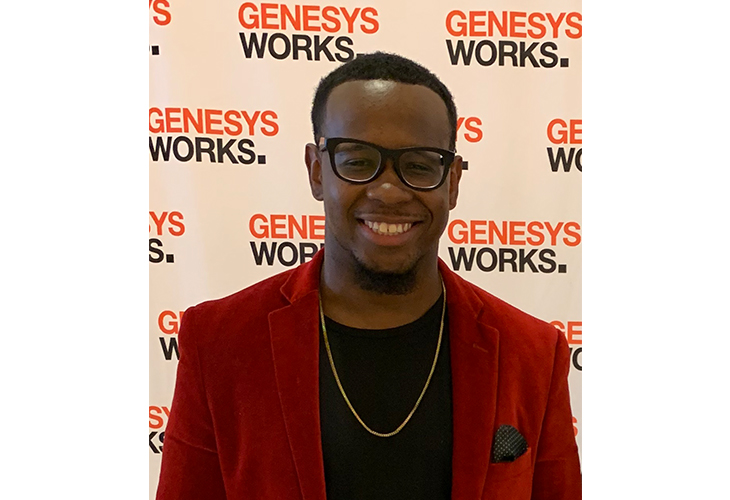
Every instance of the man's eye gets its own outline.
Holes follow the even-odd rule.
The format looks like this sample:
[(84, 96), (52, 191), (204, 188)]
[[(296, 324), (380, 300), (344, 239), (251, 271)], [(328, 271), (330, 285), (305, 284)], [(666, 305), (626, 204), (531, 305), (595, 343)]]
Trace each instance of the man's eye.
[(427, 165), (418, 163), (409, 163), (404, 167), (408, 174), (419, 175), (430, 175), (434, 173), (436, 169), (432, 166)]
[(341, 163), (341, 166), (352, 168), (361, 168), (370, 167), (374, 164), (371, 160), (367, 159), (350, 159)]

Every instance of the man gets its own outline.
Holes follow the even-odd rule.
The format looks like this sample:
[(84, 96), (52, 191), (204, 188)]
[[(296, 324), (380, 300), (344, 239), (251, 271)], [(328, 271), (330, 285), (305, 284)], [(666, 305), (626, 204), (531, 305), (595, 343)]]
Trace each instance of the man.
[(325, 248), (307, 263), (223, 299), (204, 303), (187, 310), (179, 336), (180, 358), (171, 415), (166, 432), (158, 499), (506, 499), (580, 499), (581, 477), (571, 418), (567, 380), (569, 351), (564, 337), (552, 327), (503, 302), (457, 276), (437, 257), (438, 241), (457, 202), (462, 159), (455, 153), (456, 111), (451, 94), (431, 72), (411, 61), (391, 54), (361, 55), (321, 80), (311, 109), (315, 143), (306, 145), (305, 156), (312, 195), (325, 204)]

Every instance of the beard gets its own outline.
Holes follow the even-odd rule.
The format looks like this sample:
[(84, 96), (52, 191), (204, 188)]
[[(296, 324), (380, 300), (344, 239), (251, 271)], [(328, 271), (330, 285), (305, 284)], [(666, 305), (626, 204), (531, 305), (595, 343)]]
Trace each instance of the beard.
[(375, 270), (369, 267), (359, 259), (355, 257), (355, 278), (360, 288), (366, 291), (387, 295), (404, 295), (414, 290), (416, 285), (416, 265), (412, 265), (407, 269), (403, 271), (381, 271)]

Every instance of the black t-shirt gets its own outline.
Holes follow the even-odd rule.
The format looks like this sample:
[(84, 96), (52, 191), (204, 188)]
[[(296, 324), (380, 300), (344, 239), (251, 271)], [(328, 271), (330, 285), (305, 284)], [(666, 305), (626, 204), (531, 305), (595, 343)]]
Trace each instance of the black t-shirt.
[[(321, 333), (320, 338), (320, 416), (327, 500), (449, 499), (451, 493), (452, 463), (452, 394), (448, 322), (445, 316), (442, 342), (435, 371), (421, 403), (411, 419), (397, 435), (386, 438), (374, 436), (365, 430), (349, 409), (335, 381)], [(376, 432), (387, 433), (394, 431), (405, 419), (415, 404), (424, 386), (432, 365), (437, 346), (443, 300), (443, 296), (421, 318), (404, 326), (383, 330), (365, 330), (350, 328), (325, 318), (329, 341), (339, 378), (350, 401), (364, 422)]]

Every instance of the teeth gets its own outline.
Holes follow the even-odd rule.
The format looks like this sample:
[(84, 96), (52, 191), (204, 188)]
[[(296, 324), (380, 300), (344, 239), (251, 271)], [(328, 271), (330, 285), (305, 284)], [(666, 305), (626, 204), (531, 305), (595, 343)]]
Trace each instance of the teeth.
[(412, 227), (412, 223), (407, 223), (391, 224), (383, 222), (374, 222), (365, 220), (365, 224), (374, 232), (381, 235), (392, 235), (401, 234), (406, 232)]

